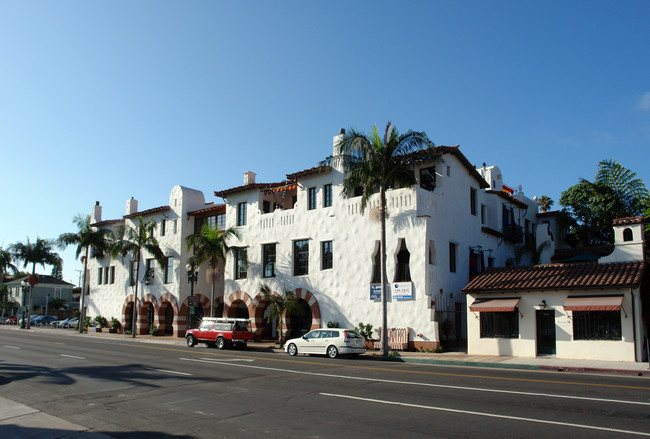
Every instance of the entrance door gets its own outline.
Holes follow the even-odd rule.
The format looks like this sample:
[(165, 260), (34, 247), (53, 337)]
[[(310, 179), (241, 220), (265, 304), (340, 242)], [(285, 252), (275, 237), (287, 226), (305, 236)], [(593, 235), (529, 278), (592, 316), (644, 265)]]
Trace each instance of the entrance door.
[(555, 319), (555, 310), (536, 310), (537, 355), (556, 355), (556, 342)]

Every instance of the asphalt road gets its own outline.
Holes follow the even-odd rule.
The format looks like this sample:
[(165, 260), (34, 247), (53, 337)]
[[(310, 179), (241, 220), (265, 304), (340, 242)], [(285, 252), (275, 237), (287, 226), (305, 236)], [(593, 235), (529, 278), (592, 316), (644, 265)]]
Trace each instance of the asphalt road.
[(0, 330), (0, 396), (115, 437), (198, 438), (246, 438), (259, 437), (318, 438), (437, 437), (446, 438), (563, 437), (650, 437), (650, 378), (468, 368), (315, 357), (294, 357), (274, 352), (213, 349), (83, 337), (57, 331), (40, 332)]

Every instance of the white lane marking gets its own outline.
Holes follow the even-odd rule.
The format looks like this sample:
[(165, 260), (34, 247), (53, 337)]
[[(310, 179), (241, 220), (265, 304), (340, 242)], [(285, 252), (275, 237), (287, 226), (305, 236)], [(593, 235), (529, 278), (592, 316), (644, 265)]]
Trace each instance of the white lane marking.
[(192, 376), (191, 375), (190, 373), (181, 372), (177, 371), (169, 370), (154, 368), (147, 368), (145, 369), (149, 370), (168, 373), (173, 374), (188, 376)]
[[(414, 382), (350, 376), (310, 372), (258, 366), (250, 365), (238, 364), (239, 367), (243, 367), (297, 374), (353, 380), (393, 384), (418, 386), (482, 392), (507, 394), (564, 399), (580, 400), (597, 402), (616, 403), (646, 406), (650, 406), (650, 402), (645, 402), (621, 400), (567, 395), (515, 391), (459, 386), (455, 386), (439, 384)], [(221, 360), (180, 358), (181, 360), (190, 361), (212, 363), (210, 364), (234, 365)]]
[(416, 408), (439, 411), (496, 418), (511, 420), (563, 426), (603, 431), (628, 434), (650, 437), (650, 433), (596, 426), (563, 422), (513, 416), (501, 415), (492, 413), (480, 412), (431, 406), (390, 401), (336, 394), (326, 393), (320, 393), (320, 395), (331, 397), (341, 398), (389, 405), (394, 405), (412, 408)]
[[(223, 362), (247, 362), (251, 363), (255, 361), (254, 359), (236, 358), (234, 359), (222, 359), (218, 361)], [(213, 361), (213, 359), (211, 358), (201, 358), (202, 360)]]
[(77, 356), (62, 354), (60, 354), (60, 356), (69, 358), (78, 359), (82, 359), (82, 360), (86, 358), (84, 357)]
[(19, 347), (7, 345), (4, 345), (5, 348), (15, 349), (20, 350), (21, 348)]

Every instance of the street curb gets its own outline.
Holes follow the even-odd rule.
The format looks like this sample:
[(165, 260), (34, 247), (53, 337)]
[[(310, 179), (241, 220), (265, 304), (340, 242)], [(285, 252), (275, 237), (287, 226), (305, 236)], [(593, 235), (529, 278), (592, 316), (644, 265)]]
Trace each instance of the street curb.
[(563, 372), (578, 373), (586, 373), (609, 374), (633, 376), (650, 376), (650, 371), (637, 370), (619, 369), (594, 368), (590, 367), (577, 367), (573, 366), (569, 367), (557, 366), (544, 366), (540, 365), (538, 370)]

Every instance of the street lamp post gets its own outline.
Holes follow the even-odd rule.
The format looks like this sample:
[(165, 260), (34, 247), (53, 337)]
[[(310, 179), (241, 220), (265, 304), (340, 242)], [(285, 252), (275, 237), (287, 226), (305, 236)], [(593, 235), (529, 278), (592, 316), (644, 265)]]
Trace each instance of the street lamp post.
[(29, 285), (24, 279), (21, 283), (22, 292), (21, 297), (21, 308), (22, 316), (20, 326), (21, 329), (25, 329), (26, 327), (25, 303), (25, 299)]
[(187, 329), (190, 329), (192, 326), (192, 316), (194, 313), (194, 307), (197, 306), (196, 301), (193, 290), (194, 290), (194, 285), (197, 281), (199, 272), (199, 267), (195, 267), (192, 263), (186, 264), (187, 274), (187, 279), (190, 286), (190, 295), (188, 298), (188, 306), (187, 325)]

